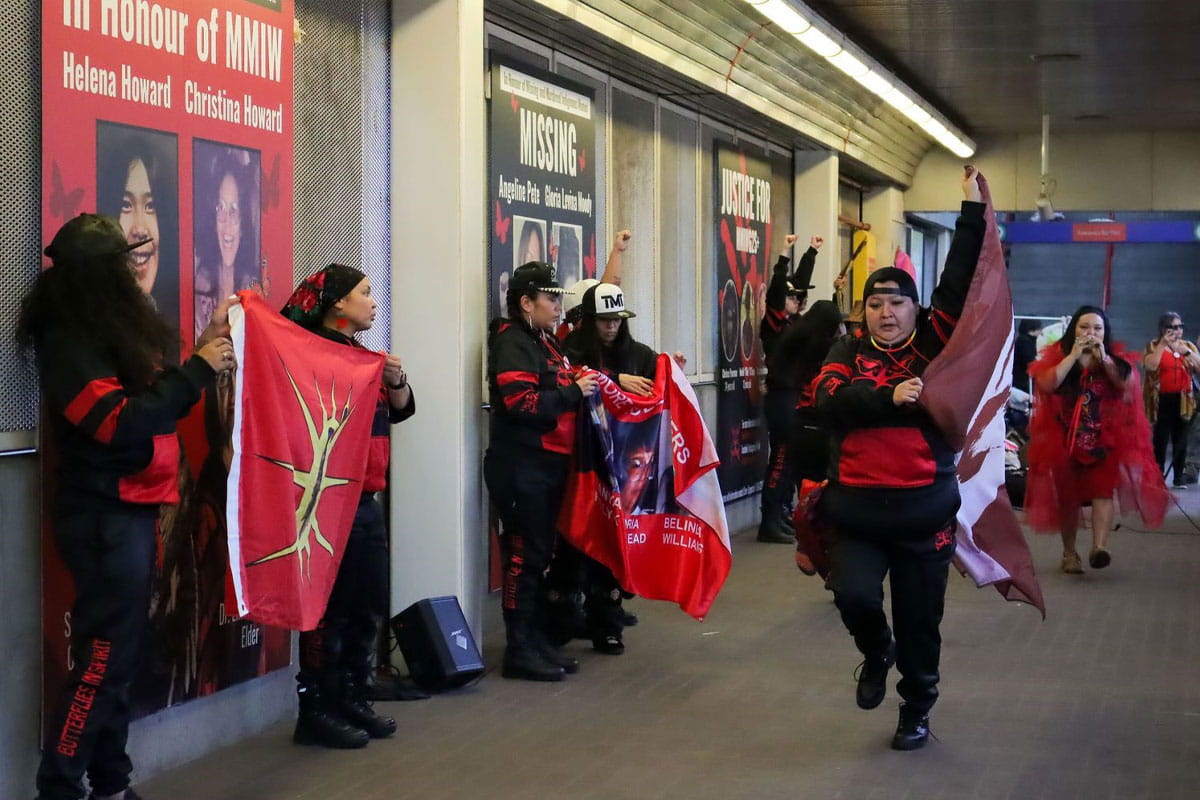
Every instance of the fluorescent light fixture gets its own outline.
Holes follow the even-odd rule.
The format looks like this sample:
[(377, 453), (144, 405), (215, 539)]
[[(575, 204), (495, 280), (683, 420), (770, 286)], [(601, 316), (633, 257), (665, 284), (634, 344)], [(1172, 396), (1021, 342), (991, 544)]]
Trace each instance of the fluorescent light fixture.
[(915, 105), (914, 101), (898, 87), (893, 87), (891, 91), (887, 92), (882, 95), (883, 99), (891, 106), (902, 112)]
[(793, 35), (798, 35), (812, 28), (812, 24), (785, 0), (764, 0), (766, 1), (756, 4), (761, 13), (777, 24), (784, 31)]
[[(957, 131), (950, 128), (937, 117), (933, 108), (902, 83), (893, 79), (889, 73), (855, 47), (853, 53), (838, 42), (847, 42), (844, 35), (832, 28), (808, 7), (798, 0), (745, 0), (785, 31), (791, 34), (807, 47), (886, 102), (940, 144), (960, 158), (967, 158), (974, 154), (974, 143)], [(823, 31), (828, 29), (833, 33), (833, 37)], [(819, 20), (821, 28), (812, 21)]]
[(855, 77), (855, 80), (873, 93), (881, 97), (893, 88), (891, 82), (884, 76), (874, 70), (872, 70), (864, 75)]
[(869, 74), (869, 68), (860, 60), (848, 50), (843, 49), (842, 51), (833, 56), (828, 59), (833, 65), (851, 77), (858, 79)]
[(919, 126), (923, 125), (932, 118), (931, 114), (918, 104), (914, 104), (909, 108), (900, 110), (906, 117)]
[(842, 49), (840, 45), (816, 27), (810, 27), (809, 29), (797, 35), (798, 39), (817, 54), (828, 59), (833, 57)]

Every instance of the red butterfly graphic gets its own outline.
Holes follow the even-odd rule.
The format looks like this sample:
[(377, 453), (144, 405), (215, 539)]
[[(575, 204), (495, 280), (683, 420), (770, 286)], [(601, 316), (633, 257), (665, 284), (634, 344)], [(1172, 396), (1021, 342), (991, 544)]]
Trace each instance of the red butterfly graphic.
[(586, 150), (580, 149), (578, 157), (578, 168), (581, 173), (586, 169), (587, 159), (586, 154)]
[(495, 203), (495, 233), (502, 244), (506, 244), (512, 220), (512, 216), (504, 217), (500, 202), (498, 199)]
[(52, 164), (52, 182), (49, 203), (50, 210), (53, 216), (66, 221), (76, 216), (85, 190), (81, 187), (73, 189), (67, 193), (64, 189), (61, 173), (56, 160)]
[(589, 251), (583, 258), (585, 276), (589, 278), (596, 278), (595, 237), (594, 232), (590, 238)]
[(262, 194), (263, 210), (278, 206), (280, 202), (280, 154), (276, 153), (272, 165), (270, 173), (264, 177), (262, 185)]

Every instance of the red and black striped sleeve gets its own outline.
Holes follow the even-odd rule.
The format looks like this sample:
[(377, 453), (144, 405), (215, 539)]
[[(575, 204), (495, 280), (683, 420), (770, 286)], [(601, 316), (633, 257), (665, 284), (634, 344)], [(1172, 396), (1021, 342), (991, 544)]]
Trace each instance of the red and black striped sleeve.
[(582, 398), (582, 392), (573, 380), (561, 385), (562, 381), (556, 379), (556, 386), (541, 387), (541, 369), (546, 360), (532, 341), (523, 341), (519, 332), (513, 335), (500, 335), (495, 338), (493, 357), (496, 389), (505, 414), (538, 420), (553, 425), (560, 415), (575, 408)]
[(202, 389), (212, 381), (214, 370), (201, 358), (193, 355), (182, 366), (165, 369), (143, 391), (131, 394), (118, 378), (112, 365), (85, 342), (50, 335), (39, 341), (38, 359), (43, 391), (51, 408), (84, 434), (103, 444), (119, 446), (147, 441), (185, 415), (200, 398)]

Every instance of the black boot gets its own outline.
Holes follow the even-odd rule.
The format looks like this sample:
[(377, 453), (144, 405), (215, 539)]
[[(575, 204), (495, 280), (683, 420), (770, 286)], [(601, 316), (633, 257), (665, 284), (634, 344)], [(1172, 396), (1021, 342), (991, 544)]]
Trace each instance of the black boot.
[(296, 744), (321, 746), (338, 749), (354, 749), (365, 747), (370, 740), (367, 732), (348, 723), (322, 697), (320, 691), (315, 685), (301, 684), (298, 688), (300, 708), (294, 732), (293, 739)]
[(342, 675), (343, 682), (337, 708), (340, 715), (350, 724), (367, 732), (370, 738), (385, 738), (394, 734), (397, 728), (397, 722), (391, 717), (377, 715), (374, 711), (371, 703), (367, 700), (365, 683), (359, 682), (348, 672)]
[(901, 703), (899, 710), (899, 722), (891, 745), (893, 749), (904, 751), (920, 749), (926, 744), (930, 734), (928, 713), (912, 709), (907, 704)]
[(895, 662), (895, 641), (890, 639), (888, 645), (881, 654), (866, 657), (860, 667), (856, 691), (856, 702), (859, 707), (866, 710), (873, 709), (880, 705), (886, 694), (886, 679), (890, 668)]
[(532, 628), (532, 621), (528, 615), (517, 611), (505, 611), (504, 615), (507, 643), (503, 661), (502, 674), (505, 678), (552, 682), (563, 680), (565, 672), (563, 668), (547, 660), (539, 651), (538, 638)]
[(778, 513), (766, 510), (763, 515), (756, 538), (757, 542), (795, 544), (795, 539), (790, 527), (779, 517)]

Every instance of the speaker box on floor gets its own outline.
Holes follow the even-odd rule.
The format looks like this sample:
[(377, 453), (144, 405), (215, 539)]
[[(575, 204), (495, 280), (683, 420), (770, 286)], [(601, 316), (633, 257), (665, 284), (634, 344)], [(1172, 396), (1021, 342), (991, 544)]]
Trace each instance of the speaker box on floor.
[(392, 619), (393, 630), (413, 681), (426, 690), (446, 690), (464, 685), (484, 672), (485, 667), (456, 596), (442, 596), (418, 601)]

